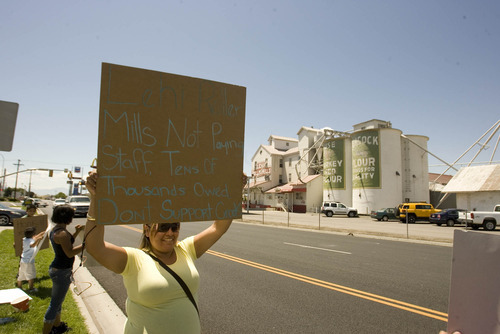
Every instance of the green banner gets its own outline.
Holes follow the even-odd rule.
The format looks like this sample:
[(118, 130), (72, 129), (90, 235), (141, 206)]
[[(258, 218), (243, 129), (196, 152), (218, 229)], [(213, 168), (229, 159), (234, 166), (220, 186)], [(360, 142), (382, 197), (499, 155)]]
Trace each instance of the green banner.
[(345, 150), (345, 138), (338, 138), (325, 141), (323, 151), (323, 189), (345, 189), (345, 166), (344, 162)]
[(377, 130), (365, 130), (367, 131), (357, 132), (351, 136), (352, 140), (352, 160), (353, 182), (353, 188), (381, 188), (380, 167), (380, 132)]

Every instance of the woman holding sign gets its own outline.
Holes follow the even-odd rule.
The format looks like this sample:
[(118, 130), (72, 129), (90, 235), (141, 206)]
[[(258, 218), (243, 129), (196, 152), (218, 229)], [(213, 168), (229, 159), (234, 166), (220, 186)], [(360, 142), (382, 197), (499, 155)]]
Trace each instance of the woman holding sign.
[[(194, 236), (178, 241), (180, 227), (180, 223), (152, 223), (143, 225), (143, 232), (140, 248), (122, 247), (104, 241), (104, 226), (96, 224), (95, 218), (96, 214), (95, 201), (96, 187), (99, 175), (95, 172), (91, 172), (87, 179), (86, 186), (91, 195), (91, 202), (87, 219), (84, 242), (88, 251), (97, 261), (110, 270), (123, 276), (124, 284), (128, 295), (126, 306), (128, 317), (124, 330), (126, 334), (159, 333), (201, 333), (200, 324), (196, 300), (199, 283), (199, 277), (194, 261), (205, 253), (230, 227), (232, 220), (217, 220), (209, 228)], [(243, 184), (247, 183), (244, 175)]]

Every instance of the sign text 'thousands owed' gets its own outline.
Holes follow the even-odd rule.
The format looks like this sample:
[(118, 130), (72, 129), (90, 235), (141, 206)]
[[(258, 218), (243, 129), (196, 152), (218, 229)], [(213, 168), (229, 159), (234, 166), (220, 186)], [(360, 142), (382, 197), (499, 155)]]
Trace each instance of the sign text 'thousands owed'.
[(241, 176), (243, 168), (244, 131), (246, 88), (212, 81), (104, 63), (102, 69), (99, 123), (98, 160), (99, 183), (97, 191), (98, 213), (97, 221), (101, 224), (130, 224), (155, 222), (200, 221), (241, 217)]

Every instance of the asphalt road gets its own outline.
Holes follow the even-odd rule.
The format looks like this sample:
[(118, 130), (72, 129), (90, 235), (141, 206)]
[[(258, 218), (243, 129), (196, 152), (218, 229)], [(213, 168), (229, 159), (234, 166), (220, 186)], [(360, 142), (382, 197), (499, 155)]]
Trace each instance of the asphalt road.
[[(235, 222), (227, 234), (205, 255), (196, 262), (202, 280), (199, 294), (201, 318), (203, 333), (437, 333), (446, 327), (446, 314), (447, 310), (452, 247), (360, 237), (309, 230), (281, 228)], [(85, 264), (122, 310), (126, 296), (120, 276), (105, 270), (89, 258)], [(106, 240), (124, 246), (138, 246), (141, 226), (107, 226)], [(202, 222), (182, 224), (181, 238), (197, 233), (210, 224)]]

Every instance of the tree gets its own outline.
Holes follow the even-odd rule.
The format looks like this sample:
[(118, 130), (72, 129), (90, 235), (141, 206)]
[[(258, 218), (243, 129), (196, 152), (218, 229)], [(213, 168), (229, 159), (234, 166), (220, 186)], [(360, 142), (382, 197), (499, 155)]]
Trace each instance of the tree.
[(4, 195), (4, 197), (9, 198), (7, 197), (11, 197), (13, 193), (13, 189), (9, 187), (8, 186), (5, 190)]
[(55, 198), (60, 198), (65, 199), (67, 197), (63, 192), (59, 192), (59, 193), (55, 195)]
[[(4, 193), (4, 197), (8, 198), (13, 196), (14, 192), (15, 189), (13, 188), (7, 187), (9, 188), (6, 188)], [(15, 192), (17, 193), (18, 197), (24, 195), (26, 192), (26, 190), (22, 188), (17, 188)]]

